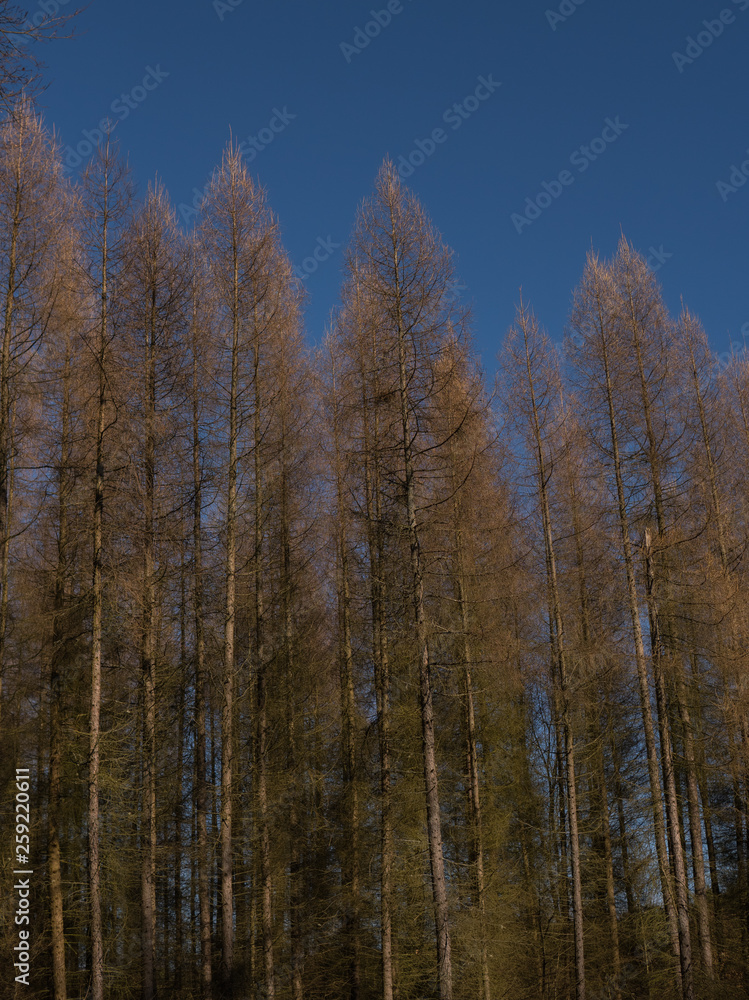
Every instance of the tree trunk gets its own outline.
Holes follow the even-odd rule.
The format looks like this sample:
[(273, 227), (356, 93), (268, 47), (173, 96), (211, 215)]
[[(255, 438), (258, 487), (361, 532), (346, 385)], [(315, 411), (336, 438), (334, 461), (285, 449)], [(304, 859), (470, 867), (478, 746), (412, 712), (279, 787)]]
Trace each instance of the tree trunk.
[[(429, 850), (437, 942), (437, 956), (440, 1000), (452, 1000), (453, 991), (450, 931), (442, 840), (435, 744), (435, 728), (433, 708), (430, 658), (425, 610), (420, 540), (417, 526), (414, 470), (413, 466), (411, 421), (409, 411), (405, 334), (402, 319), (398, 313), (397, 322), (400, 407), (407, 518), (417, 647), (419, 651), (419, 679), (422, 746)], [(395, 294), (396, 308), (399, 314), (400, 291), (398, 284), (397, 259), (395, 263), (396, 283)]]
[[(621, 969), (621, 960), (615, 886), (610, 814), (605, 766), (604, 738), (601, 734), (596, 746), (594, 784), (601, 811), (601, 821), (604, 849), (604, 860), (606, 883), (606, 902), (609, 920), (615, 1000), (621, 997), (620, 979)], [(585, 654), (589, 652), (591, 641), (590, 607), (584, 557), (583, 534), (581, 529), (578, 493), (572, 467), (572, 457), (568, 452), (566, 464), (568, 476), (568, 493), (571, 510), (575, 540), (575, 555), (578, 577), (582, 639)], [(565, 452), (571, 451), (571, 441), (565, 437)]]
[(486, 899), (482, 821), (473, 683), (471, 672), (472, 658), (470, 645), (463, 544), (461, 530), (456, 528), (455, 557), (456, 598), (460, 607), (463, 657), (462, 698), (466, 744), (466, 772), (469, 806), (469, 819), (473, 840), (473, 863), (475, 867), (475, 887), (480, 923), (482, 996), (484, 1000), (491, 1000), (491, 983), (489, 967), (486, 922)]
[(62, 791), (61, 768), (64, 745), (62, 727), (62, 705), (63, 673), (69, 656), (66, 647), (67, 637), (63, 622), (67, 601), (66, 590), (67, 582), (69, 534), (68, 513), (71, 468), (70, 451), (70, 353), (67, 348), (62, 376), (63, 392), (60, 433), (61, 446), (58, 479), (58, 555), (55, 579), (50, 680), (49, 818), (48, 841), (50, 909), (50, 929), (52, 948), (53, 1000), (67, 1000), (64, 916), (60, 834)]
[(627, 833), (624, 809), (624, 797), (618, 752), (613, 734), (610, 741), (614, 778), (614, 794), (616, 799), (620, 852), (622, 863), (622, 869), (628, 914), (634, 914), (639, 907), (634, 896), (627, 838)]
[(212, 964), (210, 872), (207, 825), (208, 807), (208, 787), (206, 777), (206, 715), (209, 703), (209, 681), (206, 669), (203, 599), (202, 520), (202, 483), (199, 393), (199, 345), (197, 320), (194, 307), (192, 338), (192, 462), (193, 484), (193, 582), (195, 661), (196, 796), (197, 852), (199, 912), (200, 962), (201, 1000), (212, 1000)]
[[(581, 868), (577, 800), (575, 749), (570, 717), (568, 665), (553, 534), (549, 486), (552, 473), (547, 467), (548, 463), (545, 453), (547, 445), (540, 415), (537, 397), (537, 374), (534, 368), (534, 363), (542, 348), (542, 342), (530, 343), (534, 332), (531, 319), (521, 305), (518, 322), (523, 339), (523, 367), (533, 442), (535, 473), (543, 530), (552, 654), (554, 659), (553, 701), (563, 739), (562, 751), (568, 810), (570, 853), (572, 876), (572, 904), (575, 957), (575, 1000), (585, 1000), (586, 993)], [(565, 864), (564, 876), (566, 885), (567, 868)]]
[[(99, 805), (100, 759), (100, 731), (103, 597), (102, 558), (104, 491), (104, 448), (106, 389), (106, 353), (108, 329), (108, 189), (105, 195), (105, 211), (102, 230), (103, 240), (102, 252), (101, 305), (98, 350), (98, 383), (93, 524), (93, 555), (91, 673), (89, 735), (88, 865), (91, 945), (91, 1000), (103, 1000), (103, 944), (101, 906)], [(108, 187), (108, 176), (104, 182)]]
[(343, 450), (341, 438), (339, 394), (335, 354), (336, 348), (333, 344), (330, 351), (332, 427), (336, 492), (336, 542), (337, 564), (339, 678), (342, 728), (341, 735), (341, 768), (346, 816), (346, 827), (344, 835), (342, 873), (342, 891), (345, 909), (344, 932), (348, 971), (348, 1000), (359, 1000), (361, 985), (360, 815), (356, 760), (356, 711), (351, 623), (351, 595), (349, 553), (349, 526), (348, 509), (344, 501), (345, 479)]
[(697, 765), (695, 760), (693, 731), (681, 665), (677, 663), (677, 698), (684, 736), (688, 809), (692, 854), (695, 900), (697, 911), (700, 948), (703, 968), (707, 977), (712, 980), (714, 973), (710, 924), (708, 907), (700, 810), (700, 799), (697, 776)]
[[(652, 803), (655, 840), (662, 890), (673, 954), (678, 963), (675, 972), (679, 995), (682, 993), (683, 963), (680, 953), (679, 927), (667, 854), (661, 780), (659, 771), (643, 637), (628, 514), (625, 496), (609, 351), (609, 331), (605, 328), (604, 307), (600, 300), (601, 289), (597, 286), (595, 290), (596, 299), (593, 304), (596, 311), (598, 341), (604, 372), (604, 387), (608, 417), (609, 437), (613, 459), (617, 498), (617, 511), (625, 569), (629, 610), (635, 650), (635, 655)], [(601, 281), (597, 272), (594, 280)]]
[(239, 343), (239, 284), (237, 234), (233, 226), (232, 243), (231, 361), (229, 401), (228, 482), (227, 494), (223, 694), (221, 725), (222, 738), (220, 851), (221, 855), (222, 981), (222, 987), (229, 1000), (233, 997), (234, 951), (233, 860), (232, 851), (234, 722), (235, 655), (237, 494), (238, 464), (238, 415)]
[[(381, 869), (380, 874), (380, 919), (382, 990), (383, 1000), (394, 1000), (393, 902), (393, 870), (395, 858), (393, 824), (391, 757), (391, 679), (385, 615), (384, 540), (380, 459), (380, 427), (378, 406), (379, 392), (378, 370), (375, 364), (370, 370), (366, 351), (359, 357), (362, 398), (361, 402), (364, 443), (364, 477), (370, 586), (371, 621), (379, 755)], [(374, 405), (370, 408), (367, 379), (370, 371), (373, 382), (370, 388)], [(377, 357), (376, 326), (370, 356)]]
[(260, 348), (257, 338), (253, 346), (254, 388), (254, 446), (253, 450), (255, 495), (254, 518), (255, 628), (257, 734), (256, 739), (257, 798), (260, 833), (261, 891), (262, 895), (261, 913), (265, 1000), (273, 1000), (275, 993), (275, 978), (273, 944), (273, 886), (270, 853), (270, 831), (267, 769), (269, 726), (267, 700), (267, 668), (264, 637), (265, 625), (263, 541), (263, 472), (261, 460), (261, 398), (259, 381), (260, 375)]
[(176, 786), (176, 795), (174, 823), (175, 832), (174, 881), (174, 905), (176, 924), (176, 939), (175, 943), (176, 959), (174, 979), (174, 989), (178, 996), (182, 990), (182, 971), (185, 960), (184, 953), (184, 934), (182, 876), (184, 864), (183, 847), (183, 792), (185, 773), (185, 725), (188, 712), (187, 693), (192, 679), (188, 670), (188, 648), (187, 625), (188, 606), (187, 591), (187, 570), (185, 554), (185, 540), (181, 529), (180, 550), (180, 604), (179, 613), (180, 659), (179, 663), (181, 681), (177, 708), (178, 716)]
[[(281, 544), (280, 587), (284, 661), (285, 667), (287, 745), (286, 769), (291, 781), (289, 816), (289, 859), (291, 962), (292, 1000), (304, 1000), (303, 971), (304, 957), (303, 924), (304, 892), (300, 821), (300, 797), (298, 776), (296, 719), (297, 709), (295, 693), (297, 666), (295, 656), (292, 615), (292, 593), (291, 530), (289, 502), (289, 480), (288, 395), (288, 386), (283, 383), (280, 419), (281, 430), (279, 448), (281, 469), (280, 484), (280, 518), (279, 531)], [(282, 378), (288, 375), (284, 370)]]
[(646, 577), (653, 665), (659, 730), (672, 863), (675, 884), (680, 950), (681, 970), (684, 1000), (693, 1000), (693, 978), (688, 906), (686, 872), (681, 837), (681, 828), (672, 745), (670, 735), (669, 714), (663, 666), (663, 652), (660, 625), (655, 594), (655, 581), (649, 530), (646, 530), (645, 541)]
[(156, 704), (156, 614), (155, 573), (154, 506), (155, 478), (155, 317), (151, 314), (146, 332), (145, 353), (145, 429), (144, 484), (143, 614), (141, 659), (143, 682), (143, 782), (144, 808), (141, 842), (142, 950), (143, 1000), (153, 1000), (156, 992), (156, 959), (155, 944), (156, 922)]

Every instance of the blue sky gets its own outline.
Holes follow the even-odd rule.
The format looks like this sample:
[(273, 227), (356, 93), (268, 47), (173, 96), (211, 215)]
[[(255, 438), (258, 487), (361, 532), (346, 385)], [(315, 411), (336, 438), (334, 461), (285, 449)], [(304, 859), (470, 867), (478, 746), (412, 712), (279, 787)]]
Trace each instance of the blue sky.
[[(385, 154), (416, 167), (406, 181), (420, 197), (456, 255), (461, 297), (473, 306), (474, 339), (489, 372), (513, 314), (520, 286), (554, 341), (561, 339), (571, 297), (591, 245), (610, 256), (622, 231), (656, 266), (669, 306), (678, 312), (681, 297), (703, 320), (716, 353), (749, 340), (749, 180), (749, 0), (667, 0), (656, 5), (640, 0), (569, 0), (496, 3), (411, 0), (262, 4), (255, 0), (96, 0), (75, 20), (76, 39), (40, 46), (49, 86), (41, 99), (46, 117), (69, 150), (82, 149), (102, 118), (112, 118), (141, 192), (157, 173), (186, 218), (231, 134), (245, 145), (252, 170), (267, 189), (295, 266), (309, 269), (307, 323), (311, 343), (318, 341), (339, 293), (342, 253), (359, 201), (368, 193)], [(50, 10), (70, 11), (76, 1), (42, 0)]]

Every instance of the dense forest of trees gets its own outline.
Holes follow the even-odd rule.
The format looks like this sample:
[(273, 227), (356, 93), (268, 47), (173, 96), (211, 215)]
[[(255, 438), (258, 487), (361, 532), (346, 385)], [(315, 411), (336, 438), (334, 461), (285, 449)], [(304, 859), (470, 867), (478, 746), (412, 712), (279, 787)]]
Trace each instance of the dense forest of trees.
[[(745, 997), (749, 986), (749, 363), (741, 356), (720, 367), (695, 316), (671, 316), (646, 261), (624, 238), (610, 261), (590, 253), (575, 291), (563, 349), (551, 342), (523, 301), (498, 356), (497, 380), (486, 378), (471, 347), (468, 313), (456, 299), (452, 256), (429, 217), (386, 160), (357, 214), (345, 255), (341, 298), (318, 350), (304, 342), (302, 294), (265, 194), (231, 144), (216, 169), (193, 232), (185, 233), (159, 184), (138, 199), (116, 147), (102, 145), (78, 181), (65, 180), (55, 141), (27, 101), (5, 118), (0, 135), (0, 728), (2, 997), (341, 1000), (653, 1000)], [(16, 768), (28, 769), (31, 840), (30, 987), (14, 981)]]

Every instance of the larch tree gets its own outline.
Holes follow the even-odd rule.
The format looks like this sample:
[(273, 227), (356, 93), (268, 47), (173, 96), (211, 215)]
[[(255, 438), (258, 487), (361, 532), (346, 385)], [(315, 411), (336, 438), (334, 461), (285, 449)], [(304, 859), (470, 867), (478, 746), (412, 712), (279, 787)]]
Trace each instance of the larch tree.
[(18, 99), (38, 89), (40, 62), (31, 45), (38, 42), (63, 37), (59, 32), (81, 9), (59, 14), (59, 6), (54, 13), (48, 13), (43, 7), (41, 20), (36, 16), (32, 19), (28, 10), (16, 5), (14, 0), (0, 0), (0, 112), (12, 119), (18, 115)]
[(179, 496), (166, 472), (165, 454), (173, 448), (176, 436), (175, 415), (181, 409), (183, 376), (182, 341), (185, 328), (188, 285), (188, 260), (174, 212), (162, 186), (150, 188), (145, 202), (126, 233), (127, 259), (121, 278), (120, 322), (123, 326), (123, 358), (130, 388), (129, 431), (132, 490), (135, 505), (134, 522), (139, 526), (139, 621), (143, 725), (142, 750), (143, 798), (141, 846), (142, 964), (144, 1000), (152, 1000), (156, 991), (157, 770), (157, 662), (164, 640), (159, 634), (162, 615), (159, 605), (161, 582), (168, 569), (168, 552), (160, 538), (168, 538), (170, 497)]
[(263, 948), (266, 992), (269, 998), (275, 994), (272, 930), (272, 893), (265, 748), (268, 726), (265, 699), (266, 667), (262, 633), (264, 624), (262, 560), (258, 557), (258, 541), (262, 541), (263, 511), (260, 438), (263, 420), (261, 360), (264, 364), (263, 340), (278, 304), (273, 298), (281, 277), (273, 270), (279, 265), (277, 224), (268, 209), (263, 190), (251, 179), (238, 148), (231, 144), (224, 153), (221, 167), (214, 172), (197, 236), (205, 259), (212, 303), (213, 336), (217, 352), (215, 386), (216, 401), (225, 435), (225, 484), (222, 494), (225, 540), (225, 575), (221, 747), (221, 907), (223, 988), (230, 994), (234, 975), (233, 819), (237, 659), (236, 638), (239, 540), (240, 482), (254, 482), (255, 633), (251, 659), (256, 663), (258, 766), (256, 785), (261, 840)]
[(690, 960), (681, 954), (681, 939), (684, 933), (683, 916), (680, 926), (666, 843), (666, 829), (661, 778), (651, 704), (649, 674), (642, 627), (641, 606), (631, 528), (631, 501), (625, 476), (626, 436), (622, 434), (618, 379), (624, 378), (622, 348), (617, 336), (614, 282), (609, 270), (595, 255), (590, 254), (582, 281), (576, 292), (569, 328), (575, 344), (573, 357), (591, 435), (602, 455), (608, 457), (613, 466), (616, 509), (627, 588), (627, 593), (635, 656), (652, 804), (654, 831), (663, 899), (667, 915), (673, 955), (680, 962), (675, 971), (680, 991), (689, 989)]
[(197, 847), (197, 881), (201, 998), (207, 1000), (212, 996), (213, 968), (211, 922), (211, 871), (208, 827), (210, 791), (207, 770), (208, 715), (211, 703), (210, 676), (206, 654), (206, 603), (204, 567), (204, 519), (205, 487), (210, 468), (208, 457), (210, 436), (206, 416), (210, 411), (210, 403), (204, 390), (204, 381), (211, 379), (215, 357), (210, 337), (212, 321), (205, 268), (200, 261), (198, 241), (194, 239), (191, 244), (189, 344), (190, 476), (192, 516), (192, 598), (195, 693), (195, 789), (194, 803)]
[[(105, 142), (76, 186), (62, 181), (55, 144), (25, 104), (0, 126), (0, 274), (4, 298), (0, 385), (0, 648), (4, 784), (18, 752), (34, 775), (33, 855), (40, 889), (33, 963), (40, 990), (54, 996), (261, 996), (278, 1000), (435, 998), (738, 997), (749, 975), (749, 715), (746, 553), (749, 549), (749, 365), (738, 356), (721, 372), (698, 320), (686, 310), (674, 324), (646, 264), (625, 240), (610, 262), (591, 254), (575, 295), (565, 359), (522, 307), (503, 356), (504, 376), (492, 398), (470, 341), (467, 312), (455, 301), (451, 252), (388, 161), (359, 211), (345, 259), (342, 298), (321, 351), (305, 350), (301, 293), (266, 196), (231, 145), (214, 174), (195, 234), (180, 234), (165, 191), (157, 184), (133, 212), (126, 170)], [(13, 950), (12, 898), (2, 898), (4, 957)]]
[(375, 309), (381, 337), (380, 360), (388, 379), (383, 389), (392, 395), (396, 420), (391, 429), (390, 476), (403, 511), (404, 532), (409, 552), (409, 588), (415, 637), (428, 843), (435, 924), (438, 980), (440, 1000), (451, 1000), (453, 993), (451, 936), (439, 793), (429, 624), (424, 590), (423, 519), (426, 505), (435, 502), (429, 491), (431, 454), (444, 442), (434, 440), (429, 433), (429, 417), (439, 391), (442, 374), (439, 361), (451, 336), (461, 338), (462, 324), (446, 293), (454, 276), (450, 253), (416, 199), (402, 187), (396, 168), (387, 160), (378, 174), (373, 195), (361, 205), (347, 254), (347, 279), (359, 287)]
[[(611, 569), (611, 553), (599, 529), (607, 506), (599, 478), (586, 475), (589, 465), (584, 430), (575, 416), (575, 400), (566, 398), (563, 387), (559, 398), (558, 482), (555, 489), (557, 529), (566, 569), (561, 585), (566, 604), (568, 657), (573, 664), (584, 742), (581, 757), (587, 765), (588, 818), (582, 835), (590, 837), (590, 850), (586, 859), (583, 893), (593, 897), (584, 909), (597, 920), (606, 917), (609, 928), (610, 964), (615, 996), (620, 997), (621, 956), (614, 845), (609, 797), (610, 780), (608, 759), (616, 757), (616, 734), (620, 726), (621, 672), (614, 627), (622, 595), (602, 585)], [(587, 960), (589, 968), (598, 965), (589, 947)], [(622, 850), (626, 860), (626, 840), (622, 834)], [(627, 886), (626, 864), (622, 861)]]
[(66, 825), (64, 808), (66, 739), (70, 736), (66, 707), (70, 701), (69, 690), (79, 648), (85, 589), (80, 576), (84, 533), (80, 511), (83, 505), (84, 468), (83, 449), (86, 433), (82, 431), (85, 391), (76, 370), (83, 366), (84, 295), (80, 275), (79, 249), (75, 227), (69, 228), (67, 241), (60, 246), (57, 264), (60, 286), (50, 320), (48, 337), (41, 357), (36, 365), (36, 380), (44, 387), (44, 426), (40, 429), (49, 479), (48, 492), (54, 506), (50, 513), (55, 553), (49, 561), (49, 581), (46, 586), (51, 598), (49, 641), (49, 772), (48, 833), (50, 928), (53, 990), (54, 1000), (67, 1000), (65, 913), (65, 890), (63, 876), (62, 832)]
[(527, 437), (526, 447), (531, 456), (534, 484), (534, 500), (540, 512), (548, 599), (548, 615), (551, 649), (554, 662), (553, 677), (555, 724), (561, 728), (569, 839), (575, 960), (575, 997), (584, 1000), (586, 992), (580, 838), (578, 815), (575, 743), (571, 719), (571, 673), (558, 570), (558, 556), (551, 502), (552, 479), (556, 470), (558, 446), (554, 439), (558, 437), (560, 378), (550, 343), (540, 332), (534, 316), (521, 304), (518, 310), (516, 324), (505, 345), (505, 354), (511, 380), (511, 394), (508, 398), (508, 408), (519, 432)]
[(611, 266), (616, 286), (617, 328), (627, 351), (627, 363), (634, 399), (622, 394), (632, 441), (636, 443), (631, 458), (641, 456), (648, 473), (648, 494), (654, 518), (644, 531), (645, 578), (651, 628), (651, 641), (670, 845), (675, 881), (685, 997), (693, 988), (692, 951), (686, 854), (682, 833), (685, 823), (680, 811), (675, 756), (677, 736), (682, 741), (689, 818), (693, 848), (701, 955), (707, 978), (712, 978), (712, 944), (705, 897), (705, 879), (692, 724), (686, 693), (683, 650), (688, 644), (680, 629), (674, 563), (680, 548), (680, 526), (689, 496), (681, 487), (685, 478), (683, 453), (686, 435), (675, 404), (684, 380), (674, 342), (674, 326), (668, 317), (657, 282), (643, 258), (623, 238)]
[[(336, 452), (336, 497), (348, 496), (347, 506), (353, 523), (364, 522), (362, 543), (366, 546), (370, 640), (378, 740), (380, 855), (379, 886), (380, 912), (380, 958), (383, 1000), (393, 1000), (397, 960), (394, 951), (394, 839), (391, 656), (387, 625), (386, 551), (388, 524), (392, 518), (392, 503), (384, 493), (383, 483), (386, 475), (384, 461), (389, 441), (389, 428), (395, 418), (391, 394), (386, 391), (380, 360), (382, 349), (378, 304), (368, 296), (358, 274), (356, 262), (352, 260), (350, 280), (344, 285), (342, 308), (337, 317), (330, 349), (336, 356), (339, 371), (337, 380), (341, 423), (337, 445), (344, 453)], [(356, 535), (350, 544), (356, 549)], [(344, 647), (340, 655), (349, 656)]]
[(54, 279), (54, 261), (68, 212), (60, 166), (55, 147), (41, 120), (27, 100), (16, 104), (13, 119), (0, 123), (0, 276), (3, 289), (2, 319), (3, 327), (0, 349), (0, 706), (1, 710), (7, 624), (10, 605), (10, 545), (14, 534), (13, 515), (15, 473), (23, 436), (25, 384), (31, 362), (39, 349), (60, 286)]
[(357, 713), (353, 621), (353, 590), (354, 538), (350, 508), (352, 441), (347, 433), (346, 408), (351, 387), (345, 358), (339, 355), (336, 333), (330, 330), (320, 354), (320, 385), (318, 389), (326, 432), (327, 458), (326, 468), (333, 499), (331, 532), (336, 558), (337, 646), (339, 673), (341, 728), (341, 760), (342, 796), (345, 812), (344, 829), (342, 841), (341, 888), (343, 914), (342, 927), (350, 1000), (359, 1000), (362, 976), (361, 807), (361, 793), (357, 759), (361, 751)]
[(103, 544), (108, 435), (117, 421), (117, 400), (113, 396), (113, 333), (110, 316), (112, 286), (122, 266), (125, 228), (131, 197), (128, 174), (115, 149), (108, 142), (99, 148), (82, 177), (83, 216), (82, 221), (82, 243), (85, 271), (89, 282), (91, 301), (90, 324), (86, 338), (95, 373), (92, 463), (93, 468), (91, 624), (91, 655), (88, 776), (89, 794), (87, 827), (88, 847), (88, 896), (90, 911), (91, 969), (91, 1000), (104, 1000), (104, 951), (102, 917), (99, 794), (100, 786), (103, 622), (105, 585)]
[(486, 676), (486, 660), (478, 651), (478, 634), (484, 635), (483, 651), (491, 657), (491, 629), (478, 623), (482, 601), (480, 579), (494, 578), (494, 572), (487, 573), (487, 558), (504, 512), (500, 484), (497, 479), (495, 438), (481, 372), (471, 354), (468, 340), (451, 337), (446, 343), (439, 365), (439, 396), (430, 421), (430, 431), (435, 441), (444, 442), (437, 452), (442, 468), (435, 477), (434, 494), (438, 502), (429, 531), (429, 547), (444, 555), (430, 575), (442, 579), (434, 585), (435, 615), (446, 636), (455, 636), (445, 653), (455, 664), (464, 749), (463, 781), (466, 791), (467, 860), (470, 873), (467, 896), (475, 913), (475, 926), (469, 940), (472, 953), (478, 955), (476, 986), (484, 1000), (491, 1000), (492, 985), (484, 820), (482, 802), (485, 795), (481, 728), (477, 710), (477, 680)]

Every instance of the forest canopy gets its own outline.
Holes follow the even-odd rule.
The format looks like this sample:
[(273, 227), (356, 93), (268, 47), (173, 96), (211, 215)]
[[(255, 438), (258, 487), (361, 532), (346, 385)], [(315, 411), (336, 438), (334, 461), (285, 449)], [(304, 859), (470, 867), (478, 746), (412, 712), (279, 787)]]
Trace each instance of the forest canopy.
[[(138, 196), (116, 144), (104, 141), (77, 180), (67, 179), (58, 144), (27, 98), (0, 125), (0, 282), (3, 324), (0, 374), (0, 814), (7, 838), (2, 857), (2, 996), (67, 997), (513, 1000), (651, 997), (696, 1000), (745, 996), (749, 980), (748, 480), (749, 364), (743, 355), (720, 365), (696, 316), (670, 314), (647, 259), (623, 237), (613, 257), (583, 260), (562, 345), (550, 339), (522, 299), (490, 379), (478, 363), (451, 249), (388, 159), (351, 223), (339, 300), (319, 348), (304, 340), (304, 292), (281, 240), (281, 225), (235, 144), (227, 145), (190, 232), (181, 228), (166, 190), (156, 181)], [(29, 845), (28, 990), (19, 990), (18, 843)]]

